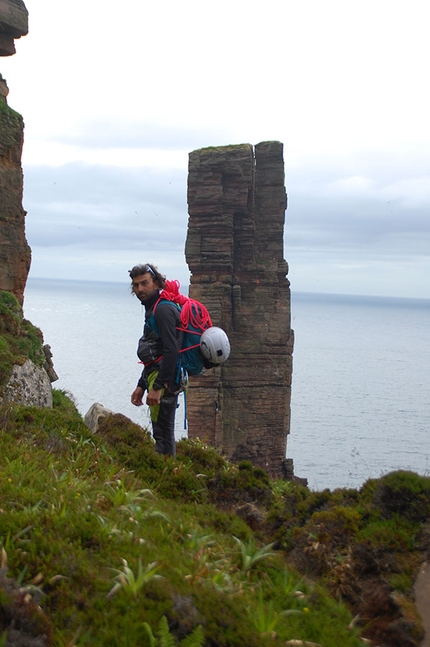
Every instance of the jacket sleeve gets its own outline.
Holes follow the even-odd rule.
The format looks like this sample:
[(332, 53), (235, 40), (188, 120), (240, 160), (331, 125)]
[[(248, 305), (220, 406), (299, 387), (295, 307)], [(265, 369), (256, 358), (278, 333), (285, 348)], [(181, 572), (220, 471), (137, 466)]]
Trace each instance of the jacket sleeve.
[(156, 381), (163, 384), (166, 383), (173, 389), (176, 377), (176, 366), (179, 350), (179, 334), (177, 328), (179, 325), (179, 311), (174, 304), (168, 302), (158, 303), (155, 313), (155, 318), (163, 348), (162, 353), (162, 358), (159, 363), (159, 373)]

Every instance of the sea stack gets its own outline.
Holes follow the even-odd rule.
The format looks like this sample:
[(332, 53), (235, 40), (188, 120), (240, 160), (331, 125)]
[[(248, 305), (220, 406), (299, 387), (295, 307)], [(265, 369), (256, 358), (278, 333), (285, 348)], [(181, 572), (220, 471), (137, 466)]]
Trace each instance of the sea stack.
[(233, 461), (248, 460), (277, 477), (285, 474), (287, 437), (290, 427), (290, 405), (292, 370), (293, 333), (290, 323), (290, 285), (287, 278), (288, 266), (284, 258), (284, 223), (287, 204), (282, 143), (270, 140), (253, 146), (249, 144), (207, 148), (194, 151), (189, 155), (188, 196), (189, 219), (185, 255), (191, 273), (190, 296), (203, 302), (211, 313), (214, 325), (222, 327), (228, 334), (232, 348), (230, 357), (226, 363), (192, 379), (187, 398), (188, 435), (206, 440)]

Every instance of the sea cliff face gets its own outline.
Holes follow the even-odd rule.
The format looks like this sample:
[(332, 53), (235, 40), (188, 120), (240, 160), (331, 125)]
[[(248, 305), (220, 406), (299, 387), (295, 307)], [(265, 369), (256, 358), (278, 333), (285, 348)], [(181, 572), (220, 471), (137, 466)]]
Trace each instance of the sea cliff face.
[[(58, 379), (54, 374), (49, 350), (44, 351), (42, 333), (23, 317), (22, 309), (25, 287), (30, 267), (31, 251), (25, 236), (25, 212), (22, 205), (23, 193), (23, 175), (21, 163), (24, 129), (22, 116), (9, 107), (7, 101), (9, 90), (6, 82), (0, 73), (0, 402), (14, 402), (25, 405), (52, 407), (51, 379)], [(15, 39), (28, 33), (28, 12), (22, 0), (0, 0), (0, 56), (9, 56), (15, 53)]]
[(23, 175), (21, 165), (24, 126), (22, 117), (7, 105), (5, 93), (6, 83), (0, 78), (0, 289), (11, 291), (22, 305), (24, 297), (24, 291), (30, 266), (31, 256), (31, 251), (25, 236), (25, 212), (22, 205), (23, 189)]
[[(0, 73), (0, 290), (6, 290), (14, 294), (22, 306), (27, 278), (30, 267), (31, 251), (25, 236), (25, 212), (22, 205), (23, 189), (23, 175), (21, 165), (24, 125), (22, 117), (8, 106), (7, 101), (9, 90), (6, 82)], [(15, 53), (14, 40), (28, 33), (28, 12), (22, 0), (0, 0), (0, 56), (9, 56)]]

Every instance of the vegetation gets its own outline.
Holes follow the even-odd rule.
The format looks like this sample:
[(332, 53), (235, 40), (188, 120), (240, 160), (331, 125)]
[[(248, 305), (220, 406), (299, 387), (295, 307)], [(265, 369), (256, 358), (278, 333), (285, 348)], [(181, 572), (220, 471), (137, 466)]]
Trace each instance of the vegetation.
[(43, 345), (43, 337), (42, 332), (27, 320), (23, 316), (21, 307), (14, 295), (6, 291), (0, 291), (0, 387), (6, 384), (10, 377), (14, 364), (21, 365), (29, 358), (38, 366), (42, 366), (45, 359), (42, 347)]
[[(245, 461), (234, 466), (200, 440), (181, 440), (176, 460), (156, 454), (150, 433), (118, 414), (106, 419), (95, 436), (88, 430), (69, 395), (55, 390), (53, 410), (5, 405), (0, 409), (1, 447), (0, 472), (0, 643), (63, 647), (104, 646), (209, 646), (320, 645), (324, 647), (359, 647), (365, 644), (418, 645), (423, 632), (412, 601), (412, 584), (427, 547), (424, 531), (430, 508), (429, 479), (403, 471), (366, 483), (360, 491), (344, 490), (313, 492), (292, 482), (271, 481), (265, 472)], [(391, 491), (399, 503), (409, 498), (411, 515), (389, 503)]]
[(6, 155), (11, 148), (18, 143), (22, 142), (23, 121), (21, 115), (12, 109), (7, 105), (6, 100), (0, 97), (0, 154)]

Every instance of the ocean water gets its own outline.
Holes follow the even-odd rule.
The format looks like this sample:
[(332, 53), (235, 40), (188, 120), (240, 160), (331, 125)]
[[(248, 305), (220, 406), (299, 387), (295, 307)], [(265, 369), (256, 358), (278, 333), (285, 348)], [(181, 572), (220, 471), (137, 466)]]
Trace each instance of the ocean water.
[[(292, 326), (295, 332), (291, 418), (291, 429), (287, 445), (287, 457), (293, 458), (296, 474), (307, 478), (311, 489), (346, 487), (359, 488), (364, 481), (396, 469), (409, 469), (425, 475), (430, 474), (430, 403), (429, 384), (430, 348), (430, 300), (423, 300), (296, 293), (292, 292)], [(43, 330), (45, 342), (51, 345), (55, 369), (61, 378), (52, 386), (71, 392), (83, 416), (95, 401), (145, 426), (149, 423), (147, 406), (136, 408), (129, 402), (142, 368), (136, 357), (136, 346), (143, 327), (143, 308), (130, 293), (128, 284), (34, 279), (30, 278), (26, 287), (24, 315)], [(184, 404), (181, 399), (177, 417), (176, 437), (184, 436)]]
[(430, 300), (324, 295), (294, 294), (292, 298), (292, 323), (296, 336), (294, 358), (292, 401), (292, 421), (287, 453), (294, 459), (296, 474), (306, 476), (313, 490), (328, 487), (358, 487), (368, 478), (378, 477), (395, 469), (410, 469), (425, 475), (430, 474)]

